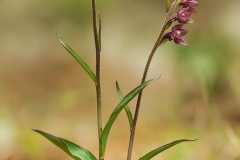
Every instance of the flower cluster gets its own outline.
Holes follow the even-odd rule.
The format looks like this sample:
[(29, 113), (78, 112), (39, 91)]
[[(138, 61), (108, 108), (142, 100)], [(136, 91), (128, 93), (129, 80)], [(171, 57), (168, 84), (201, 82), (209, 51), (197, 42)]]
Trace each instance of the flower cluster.
[(192, 13), (196, 13), (194, 7), (198, 5), (198, 2), (195, 0), (183, 0), (178, 4), (183, 7), (175, 14), (169, 19), (167, 24), (170, 23), (170, 24), (174, 21), (178, 21), (179, 24), (175, 25), (172, 29), (172, 31), (167, 33), (163, 36), (162, 41), (165, 40), (170, 40), (168, 41), (174, 40), (174, 43), (182, 45), (188, 45), (186, 41), (183, 40), (182, 36), (184, 36), (188, 31), (182, 28), (184, 24), (192, 23), (195, 21), (189, 17)]

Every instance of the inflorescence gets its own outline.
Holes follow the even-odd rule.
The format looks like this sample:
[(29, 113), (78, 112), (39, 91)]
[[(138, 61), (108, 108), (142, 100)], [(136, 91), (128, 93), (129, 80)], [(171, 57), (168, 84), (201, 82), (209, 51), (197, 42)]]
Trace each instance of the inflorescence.
[[(161, 42), (165, 41), (163, 40), (167, 40), (171, 41), (174, 40), (174, 43), (187, 46), (188, 45), (186, 41), (182, 38), (188, 31), (189, 30), (182, 29), (183, 25), (190, 23), (194, 23), (194, 20), (190, 18), (190, 15), (193, 13), (197, 13), (194, 8), (194, 7), (198, 5), (198, 2), (195, 0), (182, 0), (179, 4), (179, 6), (183, 6), (182, 7), (177, 13), (170, 17), (170, 18), (166, 24), (170, 24), (175, 21), (178, 21), (179, 24), (178, 24), (173, 27), (171, 32), (166, 33), (163, 37)], [(168, 9), (174, 4), (172, 3)]]

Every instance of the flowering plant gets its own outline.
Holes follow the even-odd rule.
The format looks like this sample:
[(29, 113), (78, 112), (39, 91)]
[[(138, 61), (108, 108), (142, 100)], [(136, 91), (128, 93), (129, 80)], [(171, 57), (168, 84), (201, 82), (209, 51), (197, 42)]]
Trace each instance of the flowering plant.
[[(130, 126), (130, 135), (129, 146), (127, 156), (127, 160), (131, 160), (133, 148), (135, 134), (142, 96), (143, 90), (146, 86), (158, 79), (159, 78), (146, 81), (147, 74), (153, 57), (158, 47), (162, 44), (167, 41), (174, 41), (174, 43), (186, 46), (188, 45), (186, 41), (182, 38), (188, 31), (182, 28), (186, 24), (195, 22), (190, 17), (191, 14), (196, 12), (194, 8), (199, 3), (195, 0), (176, 0), (171, 3), (171, 0), (167, 0), (166, 11), (166, 16), (159, 34), (157, 39), (148, 58), (142, 78), (141, 84), (135, 88), (125, 96), (122, 95), (119, 85), (116, 82), (117, 93), (121, 100), (112, 113), (105, 127), (102, 127), (102, 118), (101, 95), (100, 72), (101, 34), (101, 20), (100, 15), (97, 11), (96, 6), (96, 0), (92, 0), (93, 28), (95, 44), (96, 54), (96, 73), (94, 73), (83, 59), (79, 55), (58, 37), (59, 41), (63, 46), (76, 60), (84, 69), (92, 79), (96, 87), (97, 107), (98, 130), (99, 160), (104, 160), (108, 136), (113, 125), (120, 112), (125, 109)], [(76, 160), (97, 160), (97, 158), (89, 151), (83, 148), (78, 145), (63, 138), (58, 137), (36, 129), (32, 129), (43, 136), (49, 140), (65, 152), (71, 157)], [(148, 160), (171, 147), (177, 144), (184, 142), (191, 141), (195, 141), (188, 139), (180, 139), (162, 146), (153, 150), (142, 156), (139, 160)], [(132, 116), (132, 112), (128, 106), (128, 104), (135, 96), (138, 96), (135, 111), (134, 116)], [(165, 32), (172, 24), (175, 21), (179, 22), (172, 29), (170, 32), (166, 33)], [(174, 13), (177, 9), (178, 5), (183, 7), (175, 14)]]

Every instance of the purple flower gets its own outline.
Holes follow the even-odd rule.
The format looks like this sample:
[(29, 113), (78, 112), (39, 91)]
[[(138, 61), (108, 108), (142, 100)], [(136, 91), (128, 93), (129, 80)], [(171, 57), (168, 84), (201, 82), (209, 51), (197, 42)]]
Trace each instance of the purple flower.
[[(169, 28), (173, 21), (178, 21), (179, 24), (175, 25), (172, 29), (172, 31), (167, 33), (163, 36), (161, 41), (160, 44), (168, 40), (169, 41), (174, 41), (174, 43), (187, 46), (188, 45), (186, 41), (182, 38), (188, 31), (184, 29), (182, 29), (183, 25), (187, 24), (188, 23), (194, 23), (194, 20), (190, 18), (191, 14), (196, 12), (193, 8), (199, 4), (196, 0), (180, 0), (180, 1), (179, 5), (183, 7), (177, 12), (177, 13), (172, 16), (171, 17), (165, 25), (163, 29), (164, 31)], [(174, 2), (169, 6), (171, 7), (174, 3)], [(167, 10), (168, 11), (169, 7)]]
[(182, 0), (179, 5), (183, 5), (185, 7), (194, 7), (199, 4), (196, 0)]
[(192, 11), (188, 6), (187, 8), (183, 8), (178, 11), (177, 14), (173, 15), (169, 21), (173, 22), (174, 21), (176, 20), (180, 23), (185, 23), (183, 24), (188, 23), (192, 23), (195, 21), (189, 17), (193, 12)]
[(182, 29), (182, 26), (185, 24), (177, 24), (179, 25), (175, 25), (172, 29), (172, 31), (167, 33), (163, 36), (162, 41), (168, 39), (169, 41), (174, 40), (174, 43), (177, 44), (183, 45), (187, 46), (188, 45), (187, 42), (183, 40), (182, 36), (184, 36), (188, 31), (184, 29)]
[(195, 12), (194, 7), (198, 5), (199, 3), (195, 0), (182, 0), (179, 5), (180, 5), (184, 6), (182, 7), (185, 8), (189, 7), (191, 11), (196, 13), (196, 10)]

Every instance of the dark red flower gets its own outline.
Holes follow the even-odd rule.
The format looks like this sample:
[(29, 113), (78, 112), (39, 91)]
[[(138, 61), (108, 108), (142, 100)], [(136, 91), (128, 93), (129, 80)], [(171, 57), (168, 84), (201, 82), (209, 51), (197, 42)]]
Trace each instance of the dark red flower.
[(177, 24), (179, 25), (175, 25), (172, 29), (172, 31), (167, 33), (163, 36), (162, 41), (166, 40), (167, 38), (169, 41), (174, 40), (174, 43), (177, 44), (183, 45), (187, 46), (188, 45), (186, 41), (184, 41), (182, 37), (189, 31), (186, 31), (188, 30), (182, 29), (183, 24)]
[(190, 12), (195, 12), (196, 13), (196, 11), (194, 9), (194, 7), (198, 5), (199, 3), (195, 0), (182, 0), (179, 5), (182, 5), (184, 9), (185, 8), (190, 7), (188, 8), (192, 11)]
[(199, 3), (195, 0), (182, 0), (179, 5), (183, 5), (185, 7), (194, 7), (198, 5)]
[[(178, 21), (179, 24), (174, 26), (172, 29), (172, 31), (165, 34), (162, 39), (160, 43), (161, 44), (168, 40), (169, 41), (174, 41), (174, 43), (182, 45), (188, 45), (186, 41), (182, 38), (188, 31), (184, 29), (182, 29), (182, 26), (188, 23), (194, 23), (194, 20), (190, 18), (191, 14), (196, 12), (193, 8), (199, 4), (196, 0), (180, 0), (180, 1), (179, 5), (183, 7), (177, 12), (177, 13), (170, 17), (167, 22), (163, 28), (164, 31), (169, 28), (174, 21)], [(167, 12), (171, 6), (172, 7), (175, 2), (175, 1), (168, 7)]]
[(194, 20), (190, 18), (190, 15), (194, 12), (190, 12), (192, 11), (188, 6), (187, 8), (183, 8), (178, 11), (177, 14), (173, 15), (171, 19), (169, 21), (173, 22), (174, 21), (176, 20), (180, 23), (185, 23), (183, 24), (188, 23), (193, 23), (194, 21)]

